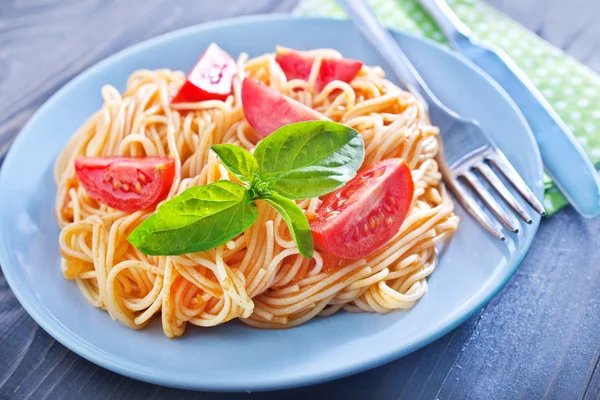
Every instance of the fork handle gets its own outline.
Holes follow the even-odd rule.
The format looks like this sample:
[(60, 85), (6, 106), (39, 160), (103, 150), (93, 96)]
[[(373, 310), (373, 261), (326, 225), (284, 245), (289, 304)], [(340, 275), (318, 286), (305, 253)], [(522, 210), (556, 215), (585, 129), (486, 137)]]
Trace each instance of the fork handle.
[(383, 57), (403, 86), (411, 92), (420, 96), (427, 104), (431, 102), (438, 102), (429, 89), (423, 79), (393, 38), (387, 29), (382, 26), (372, 12), (364, 0), (337, 0), (338, 4), (345, 10), (348, 16), (362, 33)]

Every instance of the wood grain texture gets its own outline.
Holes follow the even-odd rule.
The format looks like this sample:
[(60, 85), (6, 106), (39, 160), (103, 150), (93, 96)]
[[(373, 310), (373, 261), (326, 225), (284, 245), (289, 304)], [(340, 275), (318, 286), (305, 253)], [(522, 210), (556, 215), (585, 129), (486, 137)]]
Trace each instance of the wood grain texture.
[[(286, 399), (324, 398), (375, 399), (598, 399), (600, 392), (600, 247), (600, 220), (585, 221), (569, 208), (543, 222), (528, 256), (503, 290), (484, 308), (454, 331), (428, 346), (395, 362), (352, 377), (310, 387), (271, 393), (233, 394), (198, 393), (160, 387), (125, 378), (92, 364), (68, 350), (45, 333), (24, 311), (0, 274), (0, 399), (243, 399), (247, 398)], [(115, 52), (140, 41), (170, 30), (206, 21), (247, 14), (290, 11), (297, 0), (120, 0), (0, 0), (0, 132), (18, 132), (37, 109), (53, 92), (84, 69)], [(593, 23), (600, 10), (599, 0), (492, 0), (492, 4), (600, 72), (600, 24)]]
[(491, 0), (493, 5), (545, 39), (559, 47), (595, 71), (600, 73), (600, 25), (596, 20), (600, 13), (600, 1), (596, 0)]

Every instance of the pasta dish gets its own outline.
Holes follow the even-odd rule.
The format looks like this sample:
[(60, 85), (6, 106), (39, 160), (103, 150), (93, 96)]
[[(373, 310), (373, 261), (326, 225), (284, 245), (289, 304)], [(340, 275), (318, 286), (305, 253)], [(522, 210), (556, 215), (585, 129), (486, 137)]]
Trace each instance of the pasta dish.
[(382, 68), (366, 66), (329, 49), (306, 51), (278, 48), (275, 53), (252, 58), (243, 53), (236, 60), (213, 43), (188, 73), (168, 70), (138, 70), (130, 76), (123, 94), (110, 85), (102, 87), (103, 106), (74, 134), (56, 161), (54, 175), (58, 188), (55, 211), (60, 230), (61, 269), (66, 279), (72, 280), (89, 303), (132, 329), (142, 329), (154, 318), (161, 318), (165, 336), (180, 337), (189, 323), (207, 328), (235, 319), (257, 328), (288, 328), (341, 311), (385, 313), (414, 306), (427, 291), (427, 279), (437, 265), (436, 245), (453, 233), (459, 224), (450, 198), (443, 187), (435, 158), (438, 151), (438, 129), (430, 124), (425, 108), (414, 96), (385, 79)]

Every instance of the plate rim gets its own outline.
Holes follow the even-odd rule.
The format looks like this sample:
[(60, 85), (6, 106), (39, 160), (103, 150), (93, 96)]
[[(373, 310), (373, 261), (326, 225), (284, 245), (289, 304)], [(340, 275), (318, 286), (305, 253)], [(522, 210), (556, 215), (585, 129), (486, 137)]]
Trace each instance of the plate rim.
[[(226, 385), (181, 378), (174, 374), (168, 374), (140, 366), (106, 353), (77, 336), (67, 329), (44, 307), (43, 303), (33, 304), (10, 271), (19, 265), (7, 269), (7, 265), (13, 265), (3, 238), (0, 247), (0, 267), (10, 288), (21, 305), (40, 327), (56, 340), (73, 352), (93, 363), (116, 373), (145, 382), (170, 387), (190, 390), (227, 392), (236, 391), (266, 391), (306, 386), (341, 378), (375, 368), (405, 356), (435, 341), (460, 325), (487, 304), (505, 285), (515, 272), (530, 248), (540, 223), (540, 218), (534, 218), (531, 228), (533, 233), (523, 241), (512, 261), (507, 261), (503, 268), (510, 270), (500, 281), (494, 282), (493, 288), (472, 303), (465, 303), (438, 323), (441, 327), (434, 332), (402, 348), (395, 348), (382, 355), (358, 362), (350, 363), (323, 373), (297, 375), (275, 380), (267, 378), (251, 382), (234, 381)], [(130, 52), (195, 32), (199, 32), (216, 28), (248, 23), (293, 20), (301, 20), (308, 23), (350, 24), (347, 20), (324, 17), (308, 17), (279, 13), (235, 17), (201, 23), (167, 32), (127, 47), (103, 59), (83, 70), (55, 92), (40, 106), (19, 132), (4, 160), (2, 167), (12, 164), (23, 137), (22, 133), (37, 121), (44, 110), (49, 108), (73, 86), (107, 65), (126, 56)], [(497, 83), (473, 63), (461, 57), (446, 47), (425, 37), (394, 29), (389, 29), (400, 36), (408, 36), (431, 45), (453, 57), (457, 57), (481, 74), (513, 106), (525, 126), (534, 149), (538, 176), (538, 187), (533, 189), (537, 196), (543, 193), (543, 168), (538, 146), (526, 121), (512, 100)], [(0, 168), (0, 189), (6, 185), (8, 168)], [(0, 195), (0, 208), (4, 201)]]

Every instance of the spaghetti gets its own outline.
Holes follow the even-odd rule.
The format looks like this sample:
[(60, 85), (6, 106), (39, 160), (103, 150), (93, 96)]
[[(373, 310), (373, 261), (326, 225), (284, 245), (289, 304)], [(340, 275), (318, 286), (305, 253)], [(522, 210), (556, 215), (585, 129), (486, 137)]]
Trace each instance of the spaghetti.
[[(437, 261), (435, 245), (457, 229), (458, 219), (453, 213), (453, 204), (441, 184), (441, 176), (434, 158), (438, 150), (437, 128), (431, 126), (424, 108), (414, 97), (386, 80), (380, 68), (363, 67), (359, 75), (349, 83), (334, 80), (318, 92), (314, 90), (321, 59), (342, 57), (334, 50), (316, 50), (309, 53), (315, 57), (309, 80), (287, 80), (272, 54), (250, 59), (243, 53), (237, 62), (239, 72), (233, 83), (233, 93), (225, 101), (213, 100), (196, 103), (170, 104), (169, 99), (186, 80), (183, 72), (166, 70), (141, 70), (132, 74), (122, 95), (112, 85), (101, 88), (104, 104), (72, 137), (57, 160), (54, 173), (57, 184), (56, 216), (60, 229), (61, 269), (66, 279), (73, 280), (88, 302), (133, 329), (142, 329), (160, 312), (164, 333), (169, 337), (182, 336), (188, 322), (200, 326), (214, 326), (236, 318), (249, 325), (261, 328), (281, 328), (297, 326), (316, 316), (328, 316), (342, 309), (351, 312), (386, 312), (412, 307), (427, 291), (426, 278), (434, 271)], [(191, 187), (231, 178), (209, 147), (215, 143), (232, 143), (250, 150), (254, 148), (259, 139), (244, 117), (241, 101), (241, 82), (245, 76), (256, 79), (320, 112), (332, 120), (350, 126), (362, 134), (365, 145), (364, 167), (394, 156), (405, 159), (412, 172), (415, 188), (413, 204), (399, 231), (385, 246), (366, 258), (344, 263), (340, 268), (330, 268), (317, 250), (311, 260), (300, 255), (280, 215), (261, 201), (257, 201), (259, 216), (255, 224), (236, 239), (209, 251), (178, 256), (146, 256), (128, 242), (126, 237), (154, 210), (129, 213), (113, 209), (90, 198), (75, 176), (74, 159), (83, 156), (151, 156), (170, 157), (176, 159), (176, 174), (168, 199)], [(320, 203), (318, 198), (299, 201), (299, 206), (307, 212), (314, 212)]]

